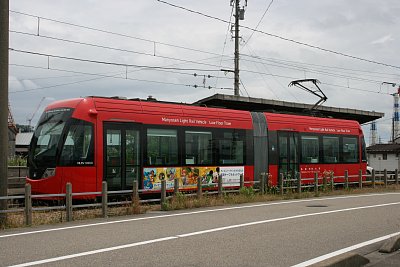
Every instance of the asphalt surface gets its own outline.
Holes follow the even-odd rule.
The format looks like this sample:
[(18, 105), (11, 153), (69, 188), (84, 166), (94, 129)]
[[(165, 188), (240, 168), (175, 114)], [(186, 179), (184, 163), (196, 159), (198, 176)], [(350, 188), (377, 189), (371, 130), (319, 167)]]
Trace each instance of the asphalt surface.
[[(380, 237), (400, 232), (400, 193), (348, 196), (249, 204), (229, 207), (220, 207), (172, 212), (159, 212), (142, 215), (68, 223), (60, 225), (4, 231), (0, 232), (0, 266), (8, 266), (26, 264), (20, 266), (110, 266), (245, 266), (292, 266), (329, 253)], [(359, 254), (370, 254), (382, 244), (376, 243), (358, 249)], [(398, 257), (393, 260), (398, 261)]]

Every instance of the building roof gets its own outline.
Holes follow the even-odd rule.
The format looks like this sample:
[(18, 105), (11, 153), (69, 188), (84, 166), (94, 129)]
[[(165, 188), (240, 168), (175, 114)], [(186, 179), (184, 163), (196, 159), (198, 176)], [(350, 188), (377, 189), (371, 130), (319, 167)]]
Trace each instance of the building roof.
[(375, 120), (383, 117), (385, 113), (344, 108), (331, 107), (325, 106), (319, 106), (317, 110), (309, 111), (314, 105), (300, 103), (280, 101), (268, 99), (257, 98), (218, 94), (215, 95), (202, 99), (194, 103), (196, 105), (205, 105), (211, 107), (221, 107), (239, 110), (256, 111), (260, 111), (278, 113), (284, 113), (305, 115), (327, 117), (340, 119), (355, 120), (361, 124)]
[(15, 144), (17, 146), (29, 146), (31, 140), (34, 133), (33, 132), (30, 132), (26, 133), (19, 133), (16, 135), (16, 139)]
[(378, 144), (370, 146), (366, 149), (368, 153), (372, 154), (383, 153), (399, 153), (400, 151), (400, 144)]

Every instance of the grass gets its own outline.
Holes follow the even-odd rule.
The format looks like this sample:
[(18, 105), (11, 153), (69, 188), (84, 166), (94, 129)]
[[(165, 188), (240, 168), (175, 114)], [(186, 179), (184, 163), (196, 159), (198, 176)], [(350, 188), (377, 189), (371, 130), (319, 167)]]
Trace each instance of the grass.
[[(277, 190), (270, 190), (270, 194), (260, 194), (255, 192), (253, 188), (247, 187), (240, 189), (238, 193), (225, 193), (220, 197), (215, 194), (207, 194), (206, 191), (201, 198), (194, 197), (179, 193), (173, 196), (166, 202), (159, 204), (141, 204), (138, 199), (134, 199), (130, 205), (108, 207), (108, 217), (123, 216), (137, 214), (143, 214), (150, 211), (169, 210), (175, 210), (190, 209), (204, 207), (231, 205), (256, 202), (265, 202), (282, 200), (301, 199), (316, 197), (361, 194), (390, 192), (399, 191), (400, 185), (390, 185), (386, 188), (383, 186), (377, 186), (375, 189), (370, 187), (364, 187), (363, 189), (353, 188), (330, 191), (329, 187), (320, 189), (316, 195), (314, 191), (304, 191), (300, 194), (293, 190), (286, 192), (282, 197)], [(55, 224), (66, 222), (66, 211), (33, 211), (32, 226)], [(101, 208), (77, 208), (73, 210), (73, 217), (74, 221), (93, 219), (102, 217), (102, 212)], [(7, 221), (6, 225), (0, 228), (0, 230), (11, 228), (25, 227), (24, 213), (19, 213), (11, 213), (7, 215)]]

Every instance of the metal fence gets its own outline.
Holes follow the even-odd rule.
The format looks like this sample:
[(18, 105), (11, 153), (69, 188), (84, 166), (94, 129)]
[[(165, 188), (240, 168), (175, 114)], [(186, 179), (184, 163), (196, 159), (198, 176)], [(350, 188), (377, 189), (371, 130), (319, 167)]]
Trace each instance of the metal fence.
[[(334, 190), (336, 186), (341, 186), (346, 189), (351, 186), (355, 186), (361, 188), (365, 185), (369, 185), (375, 188), (377, 184), (387, 187), (389, 183), (399, 185), (398, 170), (390, 174), (386, 171), (377, 175), (374, 170), (371, 175), (366, 175), (360, 170), (358, 175), (349, 176), (347, 170), (343, 176), (334, 176), (334, 172), (326, 173), (320, 177), (318, 172), (314, 173), (314, 178), (302, 178), (299, 172), (296, 179), (285, 179), (284, 174), (280, 174), (279, 185), (276, 187), (271, 186), (269, 173), (261, 173), (258, 181), (244, 181), (243, 175), (240, 176), (240, 182), (239, 187), (224, 187), (222, 177), (220, 176), (217, 183), (209, 184), (202, 184), (200, 176), (197, 181), (197, 186), (194, 190), (181, 192), (179, 186), (179, 180), (175, 179), (173, 188), (167, 189), (165, 180), (161, 181), (161, 190), (150, 190), (138, 189), (138, 185), (136, 181), (133, 182), (132, 190), (114, 191), (108, 191), (107, 181), (103, 181), (102, 186), (102, 191), (98, 192), (85, 192), (73, 193), (71, 183), (66, 183), (66, 193), (60, 194), (50, 194), (32, 195), (30, 183), (25, 185), (24, 195), (0, 197), (0, 200), (19, 201), (24, 202), (24, 207), (12, 207), (6, 210), (0, 210), (0, 213), (11, 213), (24, 212), (25, 224), (29, 226), (32, 224), (32, 215), (34, 211), (66, 210), (66, 221), (73, 221), (73, 210), (79, 208), (89, 208), (94, 207), (101, 208), (102, 212), (102, 217), (108, 217), (108, 209), (110, 206), (125, 205), (134, 205), (145, 203), (158, 202), (162, 204), (167, 202), (172, 197), (180, 192), (189, 197), (191, 196), (201, 198), (204, 194), (211, 195), (215, 194), (221, 196), (225, 193), (237, 193), (244, 187), (253, 187), (255, 192), (262, 194), (268, 193), (281, 194), (294, 191), (300, 193), (306, 189), (313, 190), (317, 195), (319, 190)], [(33, 199), (50, 199), (50, 198), (63, 200), (61, 205), (47, 206), (32, 206)], [(73, 198), (86, 197), (84, 196), (101, 199), (101, 203), (73, 204)], [(120, 201), (109, 201), (109, 198), (116, 195), (128, 195), (130, 200)], [(139, 194), (145, 194), (148, 193), (154, 193), (159, 198), (149, 199), (139, 199)], [(162, 211), (165, 205), (161, 205)]]

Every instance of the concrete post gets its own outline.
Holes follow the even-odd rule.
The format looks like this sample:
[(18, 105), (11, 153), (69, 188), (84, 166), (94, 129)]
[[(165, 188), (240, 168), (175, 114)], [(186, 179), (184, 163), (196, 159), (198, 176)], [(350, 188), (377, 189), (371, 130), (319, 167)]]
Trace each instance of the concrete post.
[(197, 197), (200, 198), (202, 197), (202, 184), (201, 177), (198, 177), (197, 180)]
[(362, 189), (363, 187), (363, 180), (362, 171), (360, 168), (359, 173), (359, 188)]
[(260, 188), (260, 192), (261, 194), (265, 194), (265, 181), (264, 176), (265, 178), (265, 173), (261, 173), (259, 177), (260, 181), (259, 179), (260, 184), (259, 182)]
[(72, 211), (73, 213), (72, 200), (72, 185), (71, 183), (67, 183), (66, 186), (66, 219), (68, 222), (73, 220), (73, 216)]
[(301, 173), (299, 172), (297, 180), (297, 193), (301, 194), (301, 185), (302, 187), (301, 178)]
[(176, 178), (174, 180), (174, 193), (175, 195), (179, 193), (179, 180), (180, 179)]
[(384, 184), (385, 188), (386, 188), (388, 184), (387, 169), (384, 169)]
[(240, 174), (240, 189), (244, 187), (244, 175), (242, 174)]
[(102, 184), (102, 216), (103, 218), (107, 218), (108, 216), (108, 186), (106, 181), (103, 181)]
[(31, 185), (27, 183), (26, 185), (25, 183), (25, 222), (26, 226), (31, 226), (32, 224), (32, 200), (31, 189)]
[(164, 206), (163, 208), (165, 201), (166, 203), (166, 180), (161, 180), (161, 195), (160, 199), (161, 209), (164, 210)]
[(375, 188), (376, 186), (376, 178), (375, 169), (373, 169), (372, 172), (372, 178), (371, 176), (372, 182), (372, 187)]
[(318, 194), (318, 172), (315, 172), (314, 175), (314, 188), (315, 194)]
[[(2, 0), (0, 3), (0, 149), (0, 196), (4, 197), (8, 195), (8, 170), (7, 166), (8, 156), (8, 98), (9, 50), (9, 0)], [(7, 213), (0, 213), (0, 226), (5, 225), (7, 220)], [(6, 210), (8, 207), (8, 200), (0, 200), (0, 210)]]
[(282, 196), (284, 193), (284, 175), (282, 172), (280, 175), (280, 192)]
[(331, 178), (330, 183), (331, 187), (331, 191), (334, 191), (334, 175), (333, 171), (331, 172), (330, 173), (330, 180)]
[(345, 170), (344, 177), (345, 175), (345, 189), (348, 189), (349, 187), (349, 183), (348, 170)]
[(222, 175), (219, 175), (218, 178), (218, 196), (221, 197), (222, 195)]
[(399, 180), (398, 169), (396, 169), (395, 172), (395, 184), (398, 185), (399, 184)]

